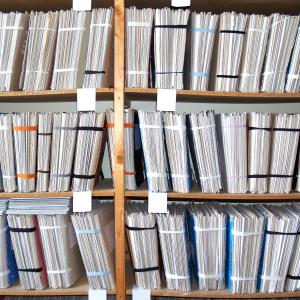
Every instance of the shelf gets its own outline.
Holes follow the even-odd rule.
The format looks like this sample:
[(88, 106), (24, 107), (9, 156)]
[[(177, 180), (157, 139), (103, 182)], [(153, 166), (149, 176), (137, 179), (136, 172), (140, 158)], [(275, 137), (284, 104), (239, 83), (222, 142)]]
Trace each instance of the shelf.
[[(177, 90), (177, 100), (184, 102), (216, 102), (237, 103), (241, 103), (258, 102), (262, 103), (267, 102), (300, 102), (300, 93), (253, 93), (231, 92), (200, 91), (186, 90)], [(147, 88), (125, 88), (125, 95), (128, 100), (150, 101), (156, 100), (157, 89)]]
[[(0, 289), (0, 296), (75, 296), (88, 295), (89, 285), (86, 277), (84, 276), (76, 282), (74, 286), (66, 289), (50, 289), (50, 288), (42, 290), (23, 290), (18, 283), (10, 288), (4, 289)], [(109, 295), (115, 295), (117, 291), (113, 290), (108, 290), (107, 293)]]
[[(72, 191), (67, 191), (69, 192), (35, 192), (23, 193), (17, 192), (9, 193), (1, 192), (0, 194), (0, 198), (25, 198), (54, 197), (71, 197), (72, 195)], [(94, 189), (92, 193), (93, 196), (109, 197), (113, 197), (114, 195), (114, 190), (112, 184), (112, 180), (110, 179), (103, 179), (105, 180), (100, 180), (96, 187)]]

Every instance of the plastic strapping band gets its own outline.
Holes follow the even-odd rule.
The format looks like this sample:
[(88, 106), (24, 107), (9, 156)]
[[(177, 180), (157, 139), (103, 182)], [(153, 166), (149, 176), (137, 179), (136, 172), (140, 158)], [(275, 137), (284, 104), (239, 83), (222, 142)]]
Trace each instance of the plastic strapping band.
[(104, 271), (100, 272), (86, 272), (87, 276), (90, 277), (103, 276), (110, 275), (111, 273), (111, 271)]
[(203, 232), (218, 231), (222, 231), (226, 230), (226, 227), (214, 228), (203, 228), (196, 226), (194, 226), (194, 231), (199, 232)]
[(112, 27), (112, 24), (108, 23), (94, 23), (89, 26), (91, 27)]
[(288, 273), (287, 277), (288, 279), (295, 280), (300, 280), (300, 276), (296, 276), (290, 275)]
[(154, 25), (155, 30), (157, 28), (161, 29), (165, 28), (176, 29), (187, 29), (187, 25)]
[(161, 129), (164, 128), (160, 125), (154, 125), (140, 124), (139, 127), (143, 129)]
[(208, 75), (208, 72), (193, 72), (190, 74), (194, 77), (208, 77), (209, 73)]
[(245, 125), (226, 125), (222, 126), (222, 128), (244, 128), (247, 126)]
[(16, 178), (16, 176), (14, 175), (2, 175), (3, 179), (9, 179)]
[(52, 136), (52, 132), (44, 133), (40, 133), (39, 131), (38, 135), (41, 136)]
[(206, 125), (194, 127), (191, 127), (191, 130), (198, 130), (211, 128), (215, 128), (215, 124), (211, 124), (213, 125)]
[(192, 32), (207, 33), (215, 33), (215, 29), (207, 28), (192, 28), (192, 30), (191, 28)]
[(182, 73), (183, 75), (183, 71), (167, 71), (165, 72), (155, 72), (155, 74), (160, 75), (175, 74), (181, 74)]
[(62, 274), (69, 273), (71, 270), (71, 268), (63, 270), (47, 270), (47, 274)]
[(298, 74), (288, 74), (287, 77), (289, 79), (300, 79), (300, 75)]
[(239, 77), (239, 75), (219, 75), (221, 74), (215, 76), (218, 78), (225, 78), (234, 79), (238, 79)]
[(254, 174), (252, 175), (248, 175), (248, 178), (253, 179), (262, 179), (270, 177), (268, 175), (258, 174)]
[(300, 232), (281, 232), (266, 230), (265, 233), (269, 235), (284, 235), (293, 236), (300, 235)]
[(283, 281), (285, 280), (285, 276), (283, 277), (275, 276), (261, 275), (261, 279), (263, 280), (276, 281)]
[(34, 268), (30, 269), (31, 268), (26, 269), (28, 268), (24, 269), (26, 268), (22, 269), (18, 269), (19, 272), (25, 272), (34, 273), (38, 273), (42, 272), (43, 268), (42, 270), (42, 267), (38, 268)]
[(268, 71), (261, 74), (264, 76), (271, 75), (282, 73), (286, 73), (286, 71)]
[(206, 180), (210, 179), (221, 178), (221, 175), (217, 175), (215, 176), (201, 177), (200, 176), (200, 180)]
[(65, 225), (48, 226), (40, 226), (38, 227), (42, 230), (46, 230), (59, 229), (65, 228), (67, 227), (66, 223)]
[(53, 71), (54, 73), (63, 72), (76, 72), (79, 70), (75, 68), (66, 68), (64, 69), (54, 69)]
[(236, 34), (240, 34), (244, 35), (245, 33), (245, 31), (231, 30), (220, 30), (220, 33), (225, 33)]
[(219, 279), (224, 278), (224, 273), (216, 274), (208, 274), (198, 273), (198, 277), (204, 279)]
[(246, 28), (246, 33), (248, 32), (252, 32), (267, 33), (268, 31), (268, 30), (253, 28), (248, 28), (247, 30)]
[(185, 276), (180, 275), (170, 274), (166, 273), (165, 275), (167, 279), (183, 280), (188, 279), (191, 277), (189, 275)]
[(23, 30), (24, 28), (25, 27), (10, 26), (3, 26), (5, 27), (0, 27), (0, 30)]
[(171, 230), (170, 231), (166, 230), (159, 230), (158, 229), (159, 233), (164, 234), (184, 234), (185, 232), (185, 230), (181, 230), (177, 231)]
[(67, 28), (59, 28), (58, 31), (60, 32), (71, 31), (75, 31), (86, 30), (86, 28), (84, 27), (69, 27)]
[(237, 236), (247, 237), (250, 236), (261, 235), (265, 233), (263, 232), (242, 232), (234, 230), (231, 230), (231, 234)]
[(5, 131), (10, 129), (10, 127), (1, 125), (0, 128), (1, 131)]
[(250, 130), (262, 130), (270, 132), (271, 130), (271, 128), (257, 127), (255, 127), (251, 126), (247, 128)]
[(107, 72), (103, 71), (91, 70), (85, 70), (85, 74), (88, 75), (100, 74), (104, 74)]
[(256, 277), (251, 277), (253, 278), (249, 277), (241, 277), (231, 276), (231, 280), (234, 281), (253, 281), (257, 279)]
[(273, 128), (273, 131), (277, 131), (288, 132), (300, 132), (300, 129), (298, 128)]
[(93, 229), (81, 229), (75, 230), (76, 234), (79, 235), (94, 234), (99, 234), (101, 233), (101, 229), (97, 228)]
[(63, 126), (59, 127), (54, 127), (55, 130), (77, 130), (77, 127), (66, 127)]
[(73, 174), (73, 178), (78, 179), (93, 179), (97, 176), (95, 174), (93, 175), (85, 175)]
[(13, 129), (15, 131), (37, 131), (38, 127), (37, 129), (37, 126), (14, 126)]
[(102, 127), (92, 127), (84, 126), (80, 126), (76, 128), (78, 129), (76, 130), (83, 131), (103, 131), (104, 128)]
[(56, 29), (44, 27), (37, 28), (33, 27), (29, 27), (29, 30), (44, 30), (49, 31), (56, 32)]
[(29, 233), (34, 232), (36, 231), (36, 227), (28, 228), (17, 228), (9, 227), (10, 232), (19, 233)]
[(11, 74), (14, 72), (12, 71), (0, 71), (1, 76), (3, 74)]
[(182, 130), (182, 131), (186, 130), (186, 126), (164, 126), (165, 129), (174, 130)]
[(153, 178), (157, 177), (164, 178), (168, 176), (165, 174), (153, 172), (147, 172), (147, 177), (155, 177)]
[(260, 76), (260, 74), (254, 74), (246, 73), (242, 73), (238, 76), (243, 77), (253, 77)]
[(35, 173), (31, 174), (16, 174), (16, 177), (22, 179), (33, 179), (37, 176), (36, 175)]
[(146, 75), (149, 73), (146, 71), (138, 71), (130, 70), (125, 72), (127, 73), (125, 74), (132, 75)]
[(37, 170), (37, 173), (46, 174), (50, 174), (50, 170)]
[(61, 178), (59, 177), (64, 178), (69, 177), (72, 175), (70, 174), (50, 174), (50, 176), (54, 177), (58, 177)]
[(171, 177), (174, 178), (187, 178), (190, 176), (187, 174), (171, 174)]
[(291, 178), (294, 176), (292, 175), (277, 174), (269, 174), (269, 177), (274, 178)]
[(126, 225), (125, 224), (126, 229), (130, 231), (141, 231), (148, 230), (152, 230), (156, 229), (156, 225), (155, 225), (152, 227), (148, 227), (144, 228), (140, 227), (134, 227)]
[(297, 16), (288, 16), (290, 17), (286, 17), (278, 21), (271, 24), (272, 27), (277, 25), (288, 20), (288, 19), (297, 18)]
[(148, 22), (127, 22), (127, 26), (130, 27), (152, 27), (152, 23)]
[(157, 267), (142, 268), (134, 268), (134, 272), (147, 272), (159, 270), (159, 266), (155, 266)]

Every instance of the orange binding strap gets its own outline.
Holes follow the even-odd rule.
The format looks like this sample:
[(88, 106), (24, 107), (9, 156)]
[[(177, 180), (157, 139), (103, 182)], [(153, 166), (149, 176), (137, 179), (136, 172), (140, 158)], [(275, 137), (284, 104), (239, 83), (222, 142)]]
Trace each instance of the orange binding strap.
[[(134, 128), (134, 124), (132, 123), (124, 123), (124, 128)], [(114, 128), (114, 123), (107, 123), (106, 126), (106, 128)]]
[(36, 174), (16, 174), (17, 179), (18, 178), (27, 179), (31, 179), (36, 177)]
[(12, 128), (14, 129), (12, 130), (17, 131), (37, 131), (37, 126), (16, 126)]
[[(124, 171), (125, 176), (126, 175), (133, 176), (137, 173), (136, 172)], [(116, 173), (114, 172), (116, 171), (112, 171), (112, 174)]]

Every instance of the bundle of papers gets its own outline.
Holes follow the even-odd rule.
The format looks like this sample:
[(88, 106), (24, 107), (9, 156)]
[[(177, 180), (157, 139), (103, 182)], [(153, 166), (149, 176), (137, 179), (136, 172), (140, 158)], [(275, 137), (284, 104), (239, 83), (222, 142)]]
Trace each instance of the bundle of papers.
[(204, 91), (208, 90), (208, 82), (210, 73), (210, 69), (213, 51), (216, 32), (217, 24), (219, 16), (208, 13), (201, 12), (199, 13), (193, 12), (191, 15), (191, 58), (190, 81), (190, 89)]
[(136, 283), (137, 287), (148, 289), (160, 289), (161, 283), (159, 268), (158, 241), (156, 222), (155, 214), (151, 214), (147, 212), (147, 205), (140, 203), (129, 203), (126, 208), (125, 214), (127, 239), (128, 240)]
[(300, 158), (299, 160), (300, 156), (300, 152), (299, 151), (298, 166), (296, 176), (297, 182), (296, 180), (296, 184), (295, 191), (300, 192)]
[(17, 189), (16, 178), (15, 168), (14, 149), (13, 133), (12, 114), (0, 114), (0, 160), (2, 175), (3, 185), (4, 191), (9, 193), (13, 192)]
[(105, 113), (87, 112), (80, 112), (79, 115), (79, 122), (77, 138), (75, 155), (74, 160), (73, 183), (73, 191), (90, 191), (93, 189), (97, 171), (98, 170), (100, 155), (101, 150), (104, 139), (103, 138), (103, 134), (105, 119)]
[(153, 10), (149, 8), (145, 9), (136, 9), (135, 7), (131, 7), (126, 9), (126, 77), (126, 86), (132, 88), (147, 88), (149, 81), (149, 71), (150, 53), (151, 37), (153, 21)]
[[(125, 179), (125, 190), (136, 190), (137, 186), (136, 182), (135, 161), (135, 155), (134, 151), (135, 143), (134, 136), (135, 138), (134, 125), (134, 110), (130, 109), (125, 109), (124, 114), (124, 153), (125, 161), (124, 159), (125, 167), (124, 165), (125, 171), (124, 169)], [(109, 155), (112, 172), (114, 176), (114, 165), (115, 167), (114, 158), (114, 141), (115, 143), (114, 134), (114, 112), (111, 110), (107, 110), (106, 113), (107, 124), (106, 125), (108, 132), (108, 137)]]
[(194, 157), (194, 164), (201, 189), (203, 193), (218, 193), (222, 188), (221, 173), (219, 163), (218, 145), (217, 140), (215, 118), (215, 114), (213, 110), (209, 110), (198, 113), (191, 113), (188, 117), (191, 132), (190, 147)]
[[(112, 60), (113, 56), (113, 30), (114, 12), (113, 8), (100, 8), (92, 10), (87, 56), (83, 86), (85, 88), (96, 88), (109, 87), (112, 78), (111, 73), (113, 62)], [(86, 28), (85, 35), (88, 29)]]
[(77, 113), (53, 113), (53, 131), (51, 153), (51, 166), (50, 175), (49, 192), (57, 192), (68, 191), (70, 187), (72, 169), (76, 143), (77, 129), (78, 121), (78, 117)]
[(175, 204), (168, 207), (168, 214), (157, 214), (157, 221), (160, 243), (165, 274), (167, 284), (167, 288), (172, 290), (189, 291), (191, 290), (191, 279), (189, 259), (189, 248), (187, 239), (186, 210), (185, 206)]
[(264, 67), (262, 77), (262, 81), (260, 90), (263, 92), (284, 92), (285, 80), (288, 66), (294, 43), (296, 36), (300, 18), (299, 16), (289, 16), (276, 13), (271, 16), (271, 24), (266, 55), (264, 63)]
[(225, 12), (220, 15), (220, 25), (218, 45), (217, 51), (216, 74), (214, 86), (214, 90), (219, 91), (236, 91), (238, 87), (238, 81), (241, 61), (242, 53), (243, 42), (245, 33), (245, 29), (248, 16), (240, 13), (238, 14), (234, 12)]
[(8, 13), (4, 13), (0, 12), (0, 54), (1, 52), (0, 61), (0, 91), (9, 91), (18, 89), (23, 57), (23, 53), (22, 49), (25, 42), (26, 34), (28, 27), (29, 17), (28, 13), (20, 13), (14, 12)]
[(164, 138), (162, 116), (162, 112), (150, 112), (139, 110), (138, 113), (140, 130), (144, 156), (145, 162), (145, 167), (146, 175), (148, 186), (148, 190), (152, 192), (168, 192), (167, 164), (164, 143)]
[(52, 137), (53, 123), (53, 113), (39, 113), (38, 118), (38, 137), (37, 160), (37, 175), (36, 192), (47, 192), (49, 185), (50, 168), (51, 146)]
[(37, 139), (38, 121), (38, 117), (36, 113), (20, 113), (12, 115), (13, 124), (14, 142), (16, 169), (16, 175), (18, 187), (18, 192), (28, 192), (35, 191), (36, 167)]
[(244, 92), (258, 92), (260, 87), (260, 77), (263, 65), (267, 44), (270, 25), (270, 18), (262, 15), (257, 15), (251, 14), (249, 18), (246, 31), (243, 49), (239, 83), (239, 91)]
[(195, 277), (200, 290), (217, 289), (225, 289), (225, 279), (226, 235), (226, 215), (221, 206), (216, 203), (205, 203), (190, 206), (188, 209), (188, 214), (189, 232), (193, 250), (192, 249), (194, 270)]
[(169, 8), (155, 9), (154, 42), (155, 74), (155, 88), (178, 89), (183, 89), (183, 72), (185, 53), (187, 26), (190, 11), (181, 9), (173, 10)]
[(58, 21), (58, 12), (50, 12), (45, 13), (41, 12), (31, 12), (30, 17), (28, 34), (27, 39), (20, 83), (20, 88), (24, 90), (42, 90), (49, 89), (52, 76), (53, 66), (53, 58), (55, 50)]
[(89, 35), (89, 28), (91, 20), (91, 11), (82, 11), (68, 10), (68, 11), (59, 11), (59, 20), (57, 42), (54, 64), (53, 76), (52, 78), (51, 89), (69, 89), (82, 87), (84, 76), (84, 72), (86, 64), (87, 51)]
[(248, 137), (248, 190), (252, 193), (266, 193), (268, 190), (268, 176), (270, 159), (271, 151), (271, 140), (272, 118), (272, 113), (249, 113), (248, 124), (249, 124), (248, 128), (249, 132)]
[(163, 120), (165, 133), (167, 153), (168, 159), (169, 160), (173, 191), (178, 192), (187, 193), (190, 191), (192, 183), (192, 179), (190, 175), (189, 155), (188, 150), (186, 128), (186, 113), (181, 113), (165, 112), (163, 115)]
[(298, 148), (300, 125), (300, 114), (275, 114), (273, 120), (272, 147), (269, 175), (269, 187), (268, 189), (270, 193), (288, 193), (291, 191), (295, 164)]
[(227, 269), (228, 285), (229, 289), (234, 293), (242, 294), (245, 293), (256, 293), (258, 272), (262, 246), (264, 233), (265, 221), (263, 215), (258, 210), (251, 206), (233, 205), (227, 205), (227, 212), (229, 216), (228, 241), (228, 257), (227, 261), (228, 265)]
[(76, 234), (81, 254), (84, 264), (89, 283), (92, 289), (115, 289), (115, 274), (114, 272), (115, 268), (114, 264), (115, 258), (114, 250), (115, 246), (114, 223), (114, 218), (113, 203), (100, 203), (93, 199), (93, 210), (88, 213), (77, 213), (72, 216), (72, 221)]

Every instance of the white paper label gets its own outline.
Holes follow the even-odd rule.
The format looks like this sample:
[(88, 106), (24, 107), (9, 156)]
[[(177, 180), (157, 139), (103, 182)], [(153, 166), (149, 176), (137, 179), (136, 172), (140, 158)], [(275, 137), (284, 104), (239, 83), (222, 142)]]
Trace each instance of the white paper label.
[(107, 290), (103, 289), (99, 290), (95, 290), (89, 289), (88, 298), (88, 300), (107, 300)]
[(84, 192), (73, 192), (73, 212), (90, 212), (92, 209), (92, 192), (90, 191), (86, 191)]
[(94, 88), (79, 88), (81, 89), (77, 89), (77, 111), (95, 111), (96, 107), (96, 89)]
[(189, 0), (172, 0), (171, 2), (171, 6), (176, 7), (187, 7), (191, 5), (191, 1)]
[(148, 212), (151, 213), (167, 213), (167, 193), (159, 193), (149, 192), (148, 195)]
[(157, 92), (157, 110), (160, 111), (176, 111), (176, 90), (174, 89), (158, 89)]
[(90, 10), (91, 10), (91, 2), (93, 1), (89, 0), (73, 0), (73, 10), (81, 11)]
[(132, 300), (150, 300), (151, 298), (151, 293), (150, 289), (144, 289), (136, 287), (134, 287), (132, 291)]

